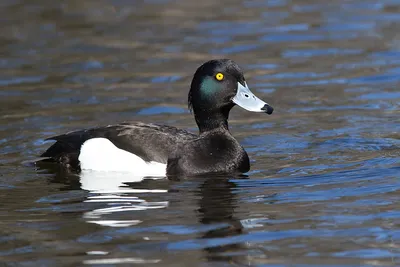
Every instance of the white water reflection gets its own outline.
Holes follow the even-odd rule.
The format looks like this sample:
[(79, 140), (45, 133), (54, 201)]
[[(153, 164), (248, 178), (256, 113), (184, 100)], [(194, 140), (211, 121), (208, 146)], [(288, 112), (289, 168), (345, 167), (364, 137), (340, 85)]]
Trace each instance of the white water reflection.
[(104, 264), (129, 264), (127, 263), (134, 264), (144, 264), (157, 263), (161, 261), (160, 259), (148, 260), (147, 260), (140, 258), (135, 258), (129, 257), (131, 258), (118, 258), (100, 259), (84, 260), (83, 263), (86, 264), (90, 265), (99, 264), (103, 265)]
[(108, 216), (116, 213), (137, 211), (141, 211), (151, 209), (155, 209), (166, 208), (168, 205), (168, 201), (155, 202), (147, 201), (138, 197), (134, 194), (144, 193), (148, 194), (161, 193), (165, 193), (168, 191), (164, 189), (137, 189), (127, 185), (129, 183), (141, 182), (145, 179), (165, 179), (165, 177), (147, 178), (149, 177), (138, 176), (131, 173), (117, 172), (109, 172), (83, 171), (80, 175), (81, 188), (87, 190), (91, 193), (84, 202), (97, 203), (104, 203), (105, 207), (100, 208), (84, 213), (83, 216), (88, 222), (98, 224), (103, 226), (118, 227), (125, 227), (139, 224), (142, 220), (131, 220), (109, 219)]

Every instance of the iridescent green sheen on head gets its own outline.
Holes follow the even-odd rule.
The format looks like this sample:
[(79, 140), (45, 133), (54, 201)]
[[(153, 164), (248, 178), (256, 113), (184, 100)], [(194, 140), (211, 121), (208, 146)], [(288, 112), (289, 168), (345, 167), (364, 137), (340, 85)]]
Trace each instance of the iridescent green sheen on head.
[(209, 77), (208, 77), (204, 79), (201, 84), (201, 91), (203, 95), (209, 96), (215, 93), (218, 89), (218, 84), (213, 78)]

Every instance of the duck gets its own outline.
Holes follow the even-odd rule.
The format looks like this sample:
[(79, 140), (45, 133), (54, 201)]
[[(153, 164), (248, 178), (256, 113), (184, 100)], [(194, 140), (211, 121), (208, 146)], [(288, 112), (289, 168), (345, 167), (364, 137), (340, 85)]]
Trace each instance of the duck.
[(74, 172), (92, 171), (113, 172), (129, 172), (146, 176), (194, 176), (210, 174), (245, 173), (250, 170), (250, 163), (248, 155), (245, 150), (230, 132), (228, 125), (229, 113), (234, 106), (238, 106), (250, 112), (272, 114), (274, 110), (272, 106), (260, 99), (251, 92), (246, 82), (243, 72), (236, 62), (230, 59), (212, 59), (198, 67), (192, 79), (188, 96), (188, 107), (194, 118), (199, 130), (197, 134), (171, 126), (151, 123), (133, 122), (124, 122), (74, 131), (44, 139), (55, 141), (40, 157), (41, 161), (54, 163)]

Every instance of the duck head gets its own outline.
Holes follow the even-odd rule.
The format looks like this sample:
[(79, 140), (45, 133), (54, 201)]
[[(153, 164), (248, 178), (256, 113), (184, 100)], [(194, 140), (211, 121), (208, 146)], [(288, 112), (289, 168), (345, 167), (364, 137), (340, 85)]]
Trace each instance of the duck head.
[(273, 108), (267, 103), (260, 99), (251, 92), (247, 84), (242, 71), (238, 65), (233, 61), (229, 59), (220, 59), (207, 61), (197, 69), (192, 80), (188, 98), (188, 105), (190, 110), (193, 111), (197, 123), (201, 132), (214, 128), (221, 127), (229, 128), (227, 122), (230, 111), (236, 104), (246, 110), (253, 112), (272, 114)]

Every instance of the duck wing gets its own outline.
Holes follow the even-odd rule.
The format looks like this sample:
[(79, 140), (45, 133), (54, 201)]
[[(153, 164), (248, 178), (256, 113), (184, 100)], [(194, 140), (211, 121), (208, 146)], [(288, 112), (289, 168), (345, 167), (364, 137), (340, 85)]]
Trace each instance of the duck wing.
[(81, 147), (87, 140), (94, 138), (105, 138), (112, 142), (116, 147), (134, 154), (138, 156), (147, 162), (154, 161), (162, 163), (167, 163), (168, 155), (175, 150), (176, 150), (180, 143), (198, 138), (198, 136), (187, 131), (170, 126), (153, 124), (147, 124), (139, 122), (127, 122), (118, 124), (75, 131), (49, 138), (45, 140), (53, 140), (57, 141), (40, 156), (47, 158), (46, 161), (55, 161), (75, 168), (79, 163), (78, 159)]

